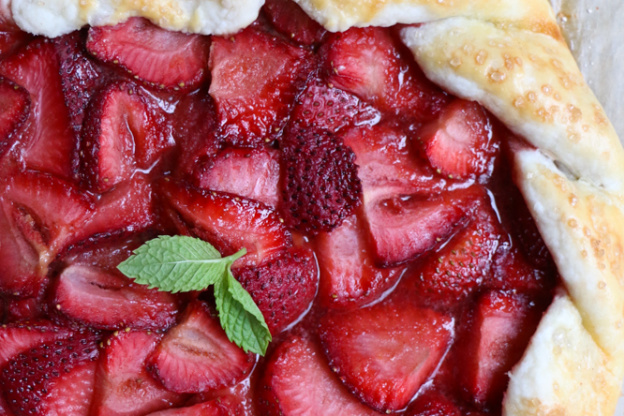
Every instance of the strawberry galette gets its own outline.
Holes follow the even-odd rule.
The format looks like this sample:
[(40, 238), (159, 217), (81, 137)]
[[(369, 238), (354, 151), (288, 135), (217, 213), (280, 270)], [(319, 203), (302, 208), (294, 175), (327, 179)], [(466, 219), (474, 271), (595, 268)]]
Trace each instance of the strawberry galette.
[[(624, 370), (624, 153), (608, 120), (578, 71), (545, 0), (463, 1), (408, 0), (355, 2), (334, 0), (198, 1), (108, 2), (5, 0), (0, 3), (0, 357), (0, 415), (427, 415), (613, 415)], [(146, 269), (163, 284), (141, 284)]]

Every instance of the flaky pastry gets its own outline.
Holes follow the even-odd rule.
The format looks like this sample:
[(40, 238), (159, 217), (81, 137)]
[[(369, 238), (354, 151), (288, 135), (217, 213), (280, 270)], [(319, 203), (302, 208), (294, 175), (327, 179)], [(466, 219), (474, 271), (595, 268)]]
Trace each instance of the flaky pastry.
[[(333, 32), (355, 26), (417, 24), (402, 29), (402, 38), (427, 76), (444, 89), (462, 98), (478, 101), (507, 125), (509, 129), (526, 142), (513, 144), (515, 159), (515, 179), (557, 264), (563, 284), (540, 324), (522, 360), (512, 371), (503, 409), (504, 415), (610, 415), (614, 412), (624, 371), (624, 170), (624, 151), (612, 126), (599, 103), (585, 82), (562, 36), (547, 0), (296, 0), (309, 15)], [(131, 16), (143, 16), (166, 28), (208, 34), (233, 33), (256, 19), (262, 1), (164, 0), (150, 1), (132, 0), (84, 1), (38, 0), (3, 0), (0, 5), (11, 8), (14, 19), (24, 30), (55, 36), (84, 26), (116, 23)], [(55, 16), (51, 25), (38, 25), (36, 21), (48, 15)]]

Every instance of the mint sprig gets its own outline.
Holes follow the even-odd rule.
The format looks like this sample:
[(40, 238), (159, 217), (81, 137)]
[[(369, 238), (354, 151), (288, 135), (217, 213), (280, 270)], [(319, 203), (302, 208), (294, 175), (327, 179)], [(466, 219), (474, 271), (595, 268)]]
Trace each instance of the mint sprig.
[(231, 268), (234, 261), (246, 254), (245, 248), (232, 255), (224, 257), (210, 244), (200, 239), (184, 236), (161, 236), (147, 242), (135, 250), (133, 255), (118, 265), (118, 269), (125, 275), (140, 284), (172, 293), (203, 290), (214, 285), (214, 293), (220, 322), (230, 341), (245, 350), (264, 355), (271, 337), (268, 327), (259, 309), (249, 294), (232, 275)]

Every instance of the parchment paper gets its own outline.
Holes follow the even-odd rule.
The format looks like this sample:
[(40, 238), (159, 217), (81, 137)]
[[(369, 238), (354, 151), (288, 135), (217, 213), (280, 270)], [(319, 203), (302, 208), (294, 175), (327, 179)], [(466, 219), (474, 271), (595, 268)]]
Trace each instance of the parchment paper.
[[(586, 80), (604, 107), (619, 136), (620, 140), (624, 143), (624, 0), (550, 0), (557, 15), (557, 19), (564, 32), (564, 34)], [(619, 400), (616, 416), (624, 416), (624, 397)], [(624, 383), (622, 391), (624, 396)]]

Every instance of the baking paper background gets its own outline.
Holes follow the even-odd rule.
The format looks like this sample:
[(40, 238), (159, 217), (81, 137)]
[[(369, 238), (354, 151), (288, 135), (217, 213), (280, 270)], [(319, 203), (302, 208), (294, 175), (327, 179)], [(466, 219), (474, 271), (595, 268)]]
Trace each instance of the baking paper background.
[[(551, 0), (554, 9), (557, 14), (557, 19), (563, 30), (569, 45), (588, 83), (604, 107), (607, 114), (615, 127), (620, 139), (624, 144), (624, 0)], [(624, 398), (621, 398), (615, 416), (624, 416)]]

